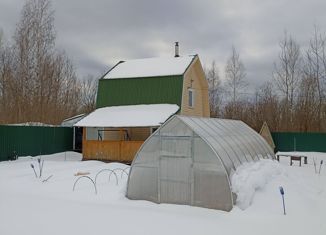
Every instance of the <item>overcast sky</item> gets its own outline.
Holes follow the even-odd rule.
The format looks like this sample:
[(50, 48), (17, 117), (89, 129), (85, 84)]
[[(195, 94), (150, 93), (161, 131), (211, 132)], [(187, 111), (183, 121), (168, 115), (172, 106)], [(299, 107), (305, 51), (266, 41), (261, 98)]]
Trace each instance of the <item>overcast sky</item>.
[[(180, 41), (180, 55), (198, 54), (203, 64), (208, 64), (213, 60), (217, 62), (221, 75), (223, 76), (225, 63), (230, 54), (232, 45), (236, 47), (246, 68), (248, 81), (252, 87), (258, 86), (267, 80), (271, 79), (273, 63), (277, 58), (279, 41), (286, 29), (302, 46), (306, 46), (315, 24), (322, 32), (326, 32), (326, 0), (230, 0), (196, 0), (173, 1), (165, 0), (158, 1), (149, 0), (52, 0), (55, 16), (55, 25), (57, 33), (57, 46), (66, 51), (75, 64), (78, 75), (82, 77), (88, 74), (99, 76), (120, 60), (161, 56), (174, 56), (174, 41)], [(0, 0), (0, 25), (6, 37), (10, 41), (22, 7), (25, 0)]]

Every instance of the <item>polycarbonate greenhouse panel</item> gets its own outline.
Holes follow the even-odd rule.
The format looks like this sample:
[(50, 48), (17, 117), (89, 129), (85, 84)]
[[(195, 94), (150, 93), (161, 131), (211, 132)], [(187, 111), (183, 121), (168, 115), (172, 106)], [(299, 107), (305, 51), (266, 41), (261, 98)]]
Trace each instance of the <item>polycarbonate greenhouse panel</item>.
[[(208, 142), (216, 152), (217, 154), (225, 164), (226, 170), (230, 173), (232, 169), (234, 169), (245, 162), (249, 162), (261, 158), (269, 158), (273, 156), (273, 152), (264, 139), (244, 123), (240, 121), (234, 120), (207, 118), (197, 118), (193, 117), (179, 116), (181, 120), (186, 123), (200, 136)], [(251, 148), (251, 151), (248, 149)]]
[(272, 158), (273, 152), (263, 138), (241, 121), (180, 116), (176, 115), (171, 118), (165, 123), (152, 135), (147, 139), (138, 152), (132, 164), (128, 181), (127, 197), (131, 199), (148, 200), (159, 203), (184, 204), (228, 211), (232, 210), (234, 196), (232, 192), (229, 178), (236, 168), (244, 163), (258, 160), (262, 158)]

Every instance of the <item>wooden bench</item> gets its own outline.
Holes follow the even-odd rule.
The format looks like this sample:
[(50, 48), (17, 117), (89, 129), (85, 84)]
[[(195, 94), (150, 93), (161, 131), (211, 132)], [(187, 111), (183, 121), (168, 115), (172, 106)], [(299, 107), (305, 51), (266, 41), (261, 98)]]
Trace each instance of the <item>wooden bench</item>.
[(293, 161), (299, 161), (300, 162), (299, 166), (300, 165), (301, 168), (301, 163), (302, 156), (290, 156), (290, 165), (292, 166), (293, 165)]
[(293, 161), (299, 161), (300, 166), (301, 168), (301, 161), (303, 157), (304, 161), (304, 164), (307, 164), (307, 156), (299, 155), (282, 154), (277, 154), (276, 157), (278, 161), (280, 160), (280, 156), (289, 157), (290, 157), (290, 163), (291, 167), (293, 165)]

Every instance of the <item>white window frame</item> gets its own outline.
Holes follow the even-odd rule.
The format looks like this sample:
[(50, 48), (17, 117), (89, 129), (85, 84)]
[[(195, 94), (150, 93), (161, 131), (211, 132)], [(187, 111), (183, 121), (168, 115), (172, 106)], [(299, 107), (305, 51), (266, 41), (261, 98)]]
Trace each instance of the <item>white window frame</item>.
[(93, 127), (87, 127), (86, 130), (86, 140), (99, 140), (99, 131), (103, 128)]
[(188, 105), (190, 108), (194, 108), (195, 104), (195, 90), (191, 88), (189, 88), (188, 91)]

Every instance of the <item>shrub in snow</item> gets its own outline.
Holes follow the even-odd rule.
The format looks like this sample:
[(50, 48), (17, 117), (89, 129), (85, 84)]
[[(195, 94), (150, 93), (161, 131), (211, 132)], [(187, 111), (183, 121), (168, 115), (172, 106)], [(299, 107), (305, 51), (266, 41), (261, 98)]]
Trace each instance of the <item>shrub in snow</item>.
[(44, 162), (45, 161), (40, 159), (42, 158), (38, 158), (37, 160), (39, 165), (39, 178), (41, 178), (43, 169)]
[(50, 175), (50, 176), (46, 178), (46, 179), (42, 181), (43, 183), (48, 181), (53, 175)]
[(319, 174), (320, 174), (323, 163), (323, 160), (321, 160), (319, 170)]
[(39, 169), (39, 175), (37, 175), (35, 168), (36, 167), (32, 164), (30, 165), (34, 172), (36, 178), (40, 178), (42, 177), (44, 162), (45, 161), (40, 159), (42, 158), (38, 158), (37, 160)]
[(12, 160), (10, 161), (17, 160), (18, 159), (18, 155), (16, 151), (13, 151), (11, 155), (8, 156), (8, 160)]
[(315, 172), (316, 174), (320, 174), (323, 163), (323, 160), (320, 161), (319, 169), (317, 172), (317, 165), (315, 157), (314, 156), (313, 160)]
[(236, 205), (243, 210), (249, 207), (251, 204), (256, 191), (263, 188), (273, 177), (282, 173), (282, 169), (278, 162), (271, 160), (264, 159), (259, 161), (250, 163), (245, 163), (236, 169), (236, 171), (232, 174), (231, 178), (231, 182), (232, 190), (237, 196)]
[(317, 175), (317, 166), (315, 157), (314, 156), (313, 160), (315, 172)]
[(36, 179), (37, 177), (37, 176), (34, 165), (32, 164), (30, 165), (34, 172)]

